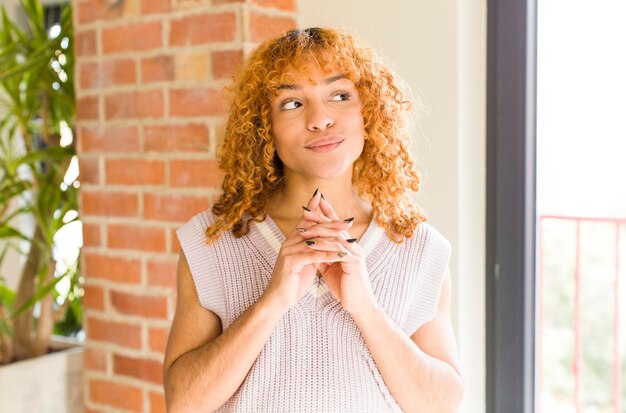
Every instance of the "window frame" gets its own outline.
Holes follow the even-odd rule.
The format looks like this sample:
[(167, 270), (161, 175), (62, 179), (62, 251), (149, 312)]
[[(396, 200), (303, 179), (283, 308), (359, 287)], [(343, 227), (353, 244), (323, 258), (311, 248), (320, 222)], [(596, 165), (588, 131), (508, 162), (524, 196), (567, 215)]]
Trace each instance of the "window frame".
[(536, 163), (536, 0), (488, 0), (487, 31), (487, 109), (486, 268), (486, 413), (529, 413), (535, 410), (535, 300)]

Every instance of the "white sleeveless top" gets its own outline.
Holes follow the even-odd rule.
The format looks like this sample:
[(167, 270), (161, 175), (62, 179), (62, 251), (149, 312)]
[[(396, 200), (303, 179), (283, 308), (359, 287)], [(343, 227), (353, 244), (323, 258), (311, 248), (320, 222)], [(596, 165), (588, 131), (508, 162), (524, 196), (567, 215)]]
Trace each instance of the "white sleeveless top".
[[(387, 387), (354, 321), (326, 287), (323, 279), (316, 279), (307, 294), (283, 316), (240, 387), (217, 412), (290, 412), (402, 412)], [(249, 307), (261, 297), (269, 281), (284, 236), (270, 217), (260, 223), (252, 223), (250, 233), (237, 239), (229, 231), (211, 244), (206, 243), (205, 229), (213, 222), (213, 213), (206, 211), (195, 216), (176, 232), (190, 267), (201, 305), (219, 316), (224, 331)], [(400, 244), (392, 242), (373, 219), (359, 242), (364, 251), (373, 291), (379, 304), (409, 337), (434, 316), (451, 249), (448, 241), (436, 230), (426, 223), (420, 223), (413, 237)]]

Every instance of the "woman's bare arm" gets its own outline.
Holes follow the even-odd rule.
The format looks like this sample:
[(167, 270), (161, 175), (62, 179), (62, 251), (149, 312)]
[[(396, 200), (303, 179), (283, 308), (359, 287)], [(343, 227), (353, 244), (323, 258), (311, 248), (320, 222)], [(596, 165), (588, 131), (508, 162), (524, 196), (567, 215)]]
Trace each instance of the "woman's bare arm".
[(164, 385), (168, 412), (188, 412), (213, 411), (225, 403), (241, 384), (282, 316), (283, 312), (276, 308), (269, 300), (261, 299), (246, 311), (222, 334), (222, 327), (219, 317), (200, 306), (186, 257), (181, 253), (178, 266), (177, 279), (178, 294), (176, 311), (168, 341), (164, 364)]
[(453, 330), (450, 321), (450, 304), (451, 298), (450, 276), (448, 271), (445, 278), (435, 318), (416, 331), (410, 338), (380, 309), (374, 311), (366, 317), (355, 319), (386, 384), (404, 411), (413, 412), (451, 413), (458, 411), (463, 393), (463, 385), (458, 364), (458, 358)]

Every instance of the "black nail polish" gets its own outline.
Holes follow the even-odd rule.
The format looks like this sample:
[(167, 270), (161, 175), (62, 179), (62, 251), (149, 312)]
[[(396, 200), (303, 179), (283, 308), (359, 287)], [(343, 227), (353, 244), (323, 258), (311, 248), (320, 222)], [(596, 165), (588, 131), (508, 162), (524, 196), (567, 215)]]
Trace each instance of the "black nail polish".
[(315, 245), (315, 241), (310, 240), (306, 240), (305, 243), (310, 246), (313, 245)]
[(344, 219), (344, 222), (349, 223), (353, 221), (354, 219), (354, 217), (352, 217), (350, 218)]
[(338, 256), (338, 257), (342, 258), (348, 254), (345, 252), (341, 252), (337, 254)]
[(306, 212), (311, 212), (311, 210), (305, 206), (302, 206), (303, 210), (308, 211)]
[(301, 227), (297, 227), (295, 228), (297, 232), (302, 233), (307, 231), (307, 228)]
[(317, 194), (319, 190), (319, 188), (317, 188), (311, 198), (315, 197)]
[(328, 202), (326, 198), (322, 192), (321, 194), (321, 198), (326, 202)]
[(357, 241), (357, 238), (350, 238), (352, 239), (347, 239), (345, 240), (349, 243), (353, 243)]

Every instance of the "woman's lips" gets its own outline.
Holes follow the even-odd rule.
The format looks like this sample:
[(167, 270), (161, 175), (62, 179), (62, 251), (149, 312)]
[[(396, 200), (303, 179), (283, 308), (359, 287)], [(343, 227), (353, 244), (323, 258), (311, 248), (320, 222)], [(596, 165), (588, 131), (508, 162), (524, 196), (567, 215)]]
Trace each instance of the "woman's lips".
[(311, 144), (313, 145), (306, 146), (306, 148), (313, 151), (322, 153), (324, 152), (328, 152), (333, 150), (340, 145), (343, 141), (343, 139), (339, 140), (336, 140), (328, 142), (322, 142)]

